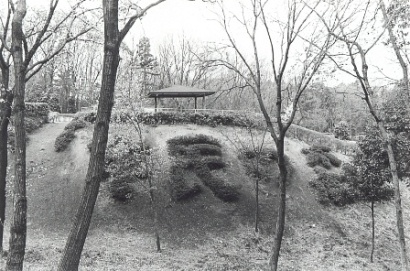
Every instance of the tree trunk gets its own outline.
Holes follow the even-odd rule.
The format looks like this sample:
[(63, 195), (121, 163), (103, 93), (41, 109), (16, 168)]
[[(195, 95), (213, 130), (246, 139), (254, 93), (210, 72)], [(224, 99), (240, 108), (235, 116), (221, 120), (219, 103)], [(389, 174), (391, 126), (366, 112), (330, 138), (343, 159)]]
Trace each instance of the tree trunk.
[(9, 87), (10, 66), (5, 66), (3, 67), (2, 65), (1, 70), (2, 75), (1, 80), (2, 78), (1, 82), (3, 86), (7, 91)]
[(257, 159), (256, 163), (257, 162), (256, 168), (257, 178), (255, 182), (255, 232), (259, 232), (259, 186), (260, 176), (259, 167), (260, 157), (260, 153), (258, 153)]
[(11, 108), (13, 100), (13, 95), (9, 90), (8, 92), (10, 70), (8, 66), (1, 66), (2, 76), (2, 84), (4, 88), (2, 90), (1, 97), (4, 101), (1, 106), (0, 137), (0, 252), (3, 251), (3, 246), (4, 226), (5, 220), (6, 198), (6, 181), (8, 162), (8, 152), (7, 148), (8, 134), (8, 128), (9, 122), (11, 115)]
[(280, 192), (280, 197), (278, 209), (278, 219), (276, 223), (276, 229), (271, 257), (270, 258), (269, 267), (271, 271), (278, 271), (278, 263), (280, 251), (281, 246), (283, 237), (285, 222), (286, 200), (286, 191), (287, 171), (285, 162), (284, 151), (284, 136), (280, 135), (276, 144), (277, 151), (278, 157), (278, 164), (280, 175), (280, 180), (279, 184)]
[(58, 270), (61, 271), (73, 271), (78, 270), (80, 259), (84, 244), (88, 231), (95, 203), (98, 195), (100, 183), (103, 175), (105, 154), (107, 144), (110, 118), (113, 105), (114, 90), (117, 70), (119, 62), (118, 21), (118, 3), (114, 0), (103, 1), (104, 19), (104, 32), (105, 38), (102, 83), (96, 121), (94, 129), (91, 152), (88, 170), (86, 177), (85, 186), (81, 201), (75, 217), (73, 227), (70, 232)]
[(154, 222), (154, 226), (155, 236), (156, 242), (157, 252), (161, 252), (161, 247), (159, 231), (159, 219), (157, 206), (155, 201), (154, 188), (152, 181), (152, 172), (149, 172), (148, 183), (149, 181), (149, 190), (151, 209), (153, 214)]
[(12, 53), (14, 65), (15, 84), (14, 89), (14, 105), (15, 145), (15, 174), (13, 194), (13, 201), (14, 203), (12, 225), (11, 223), (10, 234), (9, 253), (6, 266), (7, 270), (22, 270), (24, 258), (26, 242), (26, 235), (27, 227), (26, 223), (27, 213), (26, 182), (26, 143), (24, 122), (25, 112), (25, 68), (23, 62), (23, 49), (22, 45), (23, 37), (23, 22), (26, 12), (26, 4), (25, 0), (21, 0), (17, 3), (12, 22)]
[(398, 231), (400, 248), (402, 267), (402, 271), (408, 271), (409, 267), (408, 258), (406, 248), (404, 226), (403, 219), (403, 215), (401, 203), (400, 185), (397, 170), (397, 166), (392, 145), (386, 130), (384, 126), (384, 122), (380, 121), (379, 120), (378, 125), (382, 137), (385, 142), (389, 160), (390, 171), (391, 171), (394, 190), (395, 203), (397, 227)]
[(374, 201), (372, 198), (371, 205), (371, 220), (372, 222), (371, 227), (372, 233), (371, 242), (371, 251), (370, 260), (373, 264), (374, 259), (375, 241), (375, 226), (374, 209)]
[(1, 110), (0, 138), (0, 253), (3, 249), (3, 244), (4, 226), (5, 220), (6, 198), (6, 181), (8, 162), (8, 152), (7, 148), (8, 134), (8, 130), (9, 120), (11, 116), (11, 109), (13, 98), (13, 94), (6, 90), (2, 96), (5, 102), (3, 104)]

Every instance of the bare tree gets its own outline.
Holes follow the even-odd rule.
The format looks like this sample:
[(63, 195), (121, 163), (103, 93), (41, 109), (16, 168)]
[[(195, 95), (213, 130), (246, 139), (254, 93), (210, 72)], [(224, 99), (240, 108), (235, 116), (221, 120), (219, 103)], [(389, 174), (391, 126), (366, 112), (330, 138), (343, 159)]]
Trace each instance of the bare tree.
[[(43, 65), (60, 52), (66, 44), (90, 30), (84, 29), (78, 33), (73, 35), (69, 31), (63, 41), (45, 58), (34, 62), (33, 58), (39, 48), (66, 22), (76, 20), (71, 18), (76, 8), (70, 12), (60, 21), (55, 25), (51, 24), (59, 0), (51, 0), (49, 9), (45, 23), (38, 29), (31, 29), (28, 33), (24, 33), (23, 22), (27, 12), (26, 4), (26, 0), (20, 0), (15, 4), (10, 0), (9, 7), (13, 15), (11, 26), (12, 28), (12, 43), (10, 49), (14, 64), (14, 85), (13, 89), (14, 97), (14, 109), (15, 113), (14, 117), (15, 131), (15, 174), (13, 194), (14, 198), (13, 218), (11, 227), (10, 242), (10, 249), (7, 261), (7, 270), (22, 270), (24, 257), (26, 238), (26, 231), (27, 227), (26, 222), (27, 203), (26, 194), (26, 145), (24, 121), (25, 113), (25, 85), (27, 81), (43, 67)], [(5, 45), (6, 40), (2, 39), (2, 45)], [(33, 42), (30, 48), (30, 41), (34, 41)], [(6, 197), (3, 193), (0, 197)], [(82, 1), (75, 7), (78, 7)]]
[(121, 43), (135, 22), (145, 15), (147, 11), (165, 1), (166, 0), (160, 0), (153, 2), (144, 8), (138, 6), (133, 9), (136, 12), (124, 22), (126, 23), (120, 31), (119, 26), (119, 0), (103, 0), (103, 6), (104, 28), (104, 53), (102, 79), (97, 116), (94, 128), (89, 165), (85, 182), (85, 186), (79, 207), (75, 216), (73, 226), (68, 237), (62, 258), (59, 264), (58, 270), (65, 270), (69, 271), (78, 270), (81, 255), (90, 224), (93, 211), (98, 194), (100, 183), (103, 177), (105, 153), (107, 144), (110, 119), (114, 98), (114, 93), (117, 71), (119, 63), (119, 51)]
[(261, 177), (262, 177), (261, 167), (261, 163), (263, 156), (264, 152), (264, 147), (266, 136), (267, 130), (263, 130), (262, 134), (258, 134), (250, 124), (246, 129), (248, 134), (250, 138), (250, 144), (248, 139), (246, 142), (238, 135), (239, 131), (235, 131), (234, 136), (236, 137), (232, 138), (227, 134), (223, 133), (226, 138), (236, 149), (240, 153), (251, 159), (251, 165), (254, 176), (255, 173), (255, 210), (254, 229), (256, 233), (259, 232), (260, 212), (260, 206), (259, 202)]
[(7, 270), (22, 270), (26, 243), (26, 220), (27, 216), (26, 181), (26, 152), (24, 121), (25, 114), (24, 110), (25, 106), (24, 102), (25, 86), (25, 75), (23, 53), (23, 21), (26, 14), (26, 0), (22, 0), (17, 3), (14, 13), (12, 23), (12, 45), (11, 52), (13, 57), (15, 81), (14, 91), (15, 129), (15, 179), (13, 193), (13, 198), (14, 206), (9, 249), (9, 255), (7, 259)]
[[(371, 115), (376, 123), (381, 136), (385, 144), (385, 148), (387, 152), (392, 180), (394, 188), (397, 229), (399, 238), (402, 267), (403, 271), (409, 270), (408, 258), (406, 248), (400, 190), (400, 185), (395, 154), (393, 150), (392, 138), (389, 134), (386, 128), (385, 121), (375, 105), (375, 94), (369, 76), (369, 66), (367, 58), (368, 53), (380, 39), (384, 33), (386, 29), (381, 29), (380, 33), (374, 37), (374, 40), (366, 48), (361, 44), (360, 37), (367, 27), (372, 24), (379, 6), (374, 7), (371, 0), (365, 2), (341, 1), (330, 4), (329, 7), (333, 8), (335, 16), (331, 20), (337, 23), (337, 28), (330, 28), (328, 21), (323, 16), (318, 14), (318, 16), (326, 27), (329, 34), (336, 38), (345, 48), (346, 55), (351, 64), (351, 69), (346, 68), (340, 64), (340, 60), (338, 60), (329, 54), (328, 56), (340, 69), (356, 78), (360, 85), (363, 99), (366, 103)], [(385, 9), (382, 2), (378, 2), (381, 6), (385, 21), (386, 19)], [(405, 68), (402, 75), (406, 76)], [(372, 6), (375, 11), (372, 12)]]
[(409, 81), (408, 68), (404, 58), (401, 52), (398, 44), (397, 39), (393, 31), (392, 22), (392, 18), (390, 18), (388, 14), (383, 0), (380, 0), (380, 5), (386, 29), (388, 30), (390, 43), (396, 55), (398, 61), (401, 67), (403, 75), (402, 84), (404, 88), (408, 101), (410, 101), (410, 92)]
[(8, 5), (6, 20), (1, 20), (2, 33), (0, 37), (1, 46), (0, 47), (0, 57), (1, 81), (0, 85), (1, 91), (1, 100), (0, 107), (1, 113), (0, 136), (0, 221), (0, 250), (3, 251), (3, 238), (5, 218), (6, 198), (6, 181), (8, 162), (8, 152), (7, 148), (8, 134), (8, 127), (11, 115), (11, 108), (13, 100), (13, 95), (9, 88), (10, 66), (11, 55), (9, 46), (7, 46), (8, 36), (11, 19), (11, 8), (9, 2)]
[[(222, 1), (218, 1), (221, 13), (219, 21), (225, 32), (229, 42), (221, 53), (219, 58), (215, 58), (211, 64), (222, 66), (234, 71), (243, 78), (255, 94), (269, 132), (275, 143), (278, 155), (277, 162), (280, 174), (279, 193), (280, 200), (277, 212), (276, 230), (269, 265), (269, 270), (277, 270), (280, 250), (284, 231), (286, 207), (286, 188), (288, 181), (288, 176), (286, 166), (284, 144), (287, 132), (295, 117), (299, 99), (320, 67), (328, 49), (333, 44), (333, 38), (329, 35), (322, 36), (318, 25), (314, 23), (312, 16), (313, 12), (298, 1), (289, 1), (284, 20), (269, 17), (267, 10), (273, 9), (272, 2), (259, 0), (250, 0), (248, 6), (242, 5), (237, 13), (230, 14)], [(232, 22), (242, 27), (243, 31), (249, 42), (250, 47), (246, 48), (236, 40), (231, 27)], [(276, 94), (276, 101), (264, 98), (263, 81), (265, 77), (270, 78), (275, 85), (267, 90)], [(283, 92), (291, 80), (294, 87), (293, 96), (289, 107), (285, 108)], [(268, 57), (270, 63), (265, 63), (261, 60), (267, 56), (262, 53), (261, 45), (266, 45), (270, 53)], [(229, 57), (227, 52), (228, 48), (240, 61), (241, 65), (236, 65)], [(297, 44), (304, 46), (304, 51), (298, 59), (296, 52)], [(275, 113), (270, 112), (269, 107), (275, 108)], [(318, 6), (321, 1), (315, 1), (313, 5)], [(251, 51), (250, 56), (245, 52)], [(316, 47), (312, 44), (321, 44)]]

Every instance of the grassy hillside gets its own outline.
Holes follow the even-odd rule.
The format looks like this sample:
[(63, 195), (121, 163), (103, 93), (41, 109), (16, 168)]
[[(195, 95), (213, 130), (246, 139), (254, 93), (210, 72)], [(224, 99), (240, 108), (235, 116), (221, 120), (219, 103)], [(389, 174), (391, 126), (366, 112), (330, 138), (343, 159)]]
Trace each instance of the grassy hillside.
[[(214, 173), (237, 186), (240, 196), (237, 202), (225, 202), (214, 196), (213, 192), (205, 186), (199, 195), (184, 201), (172, 200), (165, 184), (158, 187), (160, 222), (160, 233), (163, 250), (160, 254), (156, 252), (152, 215), (146, 190), (135, 183), (136, 195), (127, 202), (118, 202), (110, 197), (108, 182), (102, 184), (92, 223), (83, 254), (80, 270), (266, 270), (276, 215), (277, 185), (275, 181), (262, 181), (261, 186), (261, 229), (258, 234), (254, 233), (254, 181), (246, 174), (247, 170), (238, 157), (238, 145), (249, 144), (251, 139), (245, 129), (219, 126), (215, 128), (192, 125), (161, 125), (149, 128), (146, 137), (149, 142), (160, 154), (163, 171), (168, 172), (174, 158), (169, 156), (167, 140), (179, 136), (202, 134), (217, 139), (221, 146), (222, 158), (227, 167)], [(280, 262), (281, 270), (398, 270), (400, 262), (395, 227), (394, 207), (392, 203), (379, 204), (376, 210), (377, 246), (374, 263), (369, 263), (370, 243), (370, 210), (366, 205), (358, 204), (341, 208), (333, 207), (324, 207), (317, 202), (308, 182), (315, 174), (312, 168), (308, 167), (301, 149), (308, 147), (305, 143), (289, 139), (286, 143), (286, 152), (293, 170), (291, 181), (288, 187), (287, 212), (287, 224)], [(52, 143), (65, 126), (58, 124), (49, 124), (32, 135), (28, 150), (28, 161), (30, 165), (28, 195), (28, 218), (29, 228), (25, 270), (54, 270), (61, 256), (72, 218), (80, 196), (89, 156), (86, 145), (90, 142), (92, 127), (80, 131), (69, 148), (63, 153), (54, 152)], [(115, 124), (110, 128), (113, 134), (130, 134), (134, 132), (132, 127)], [(403, 194), (404, 217), (409, 217), (410, 203), (409, 191), (405, 190)], [(270, 139), (266, 137), (265, 148), (274, 148)], [(350, 158), (337, 154), (343, 161)], [(1, 259), (0, 268), (4, 267), (5, 259)]]

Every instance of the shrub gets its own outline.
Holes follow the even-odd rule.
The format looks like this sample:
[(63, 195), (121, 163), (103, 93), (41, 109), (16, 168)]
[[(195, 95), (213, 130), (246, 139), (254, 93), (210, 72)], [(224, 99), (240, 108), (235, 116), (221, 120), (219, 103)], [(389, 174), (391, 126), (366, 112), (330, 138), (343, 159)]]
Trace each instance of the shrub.
[[(262, 119), (256, 117), (252, 119), (248, 115), (234, 114), (221, 114), (204, 112), (200, 113), (184, 112), (159, 112), (155, 113), (140, 113), (136, 116), (141, 123), (149, 125), (168, 124), (174, 124), (178, 123), (183, 124), (188, 124), (207, 125), (213, 127), (220, 125), (230, 126), (247, 127), (264, 127), (264, 123)], [(127, 112), (115, 111), (112, 115), (112, 119), (118, 122), (129, 122), (131, 115)]]
[(201, 187), (198, 182), (198, 180), (202, 181), (205, 185), (209, 187), (215, 196), (226, 202), (235, 201), (239, 199), (239, 193), (237, 189), (223, 180), (214, 176), (210, 171), (224, 168), (226, 165), (221, 158), (222, 154), (221, 148), (219, 142), (215, 139), (211, 137), (203, 135), (197, 135), (193, 136), (177, 137), (167, 141), (170, 155), (177, 158), (171, 169), (171, 191), (172, 197), (176, 200), (181, 200), (193, 197), (201, 192)]
[(330, 153), (330, 148), (326, 146), (319, 145), (315, 145), (307, 149), (305, 148), (301, 150), (302, 154), (305, 154), (306, 156), (307, 161), (307, 165), (311, 167), (321, 166), (325, 168), (326, 169), (330, 169), (333, 167), (331, 166), (340, 167), (341, 163), (343, 162), (334, 155)]
[(91, 123), (94, 123), (96, 120), (96, 113), (94, 112), (89, 112), (83, 116), (84, 121)]
[(310, 167), (321, 166), (327, 169), (329, 169), (333, 166), (332, 165), (329, 160), (326, 156), (320, 153), (316, 152), (309, 152), (306, 157), (307, 157), (307, 165)]
[[(258, 168), (256, 168), (256, 164), (257, 152), (252, 150), (241, 151), (239, 158), (244, 165), (246, 169), (246, 174), (253, 178), (258, 178), (265, 182), (277, 181), (279, 178), (279, 169), (277, 165), (277, 157), (278, 159), (277, 151), (274, 149), (267, 150), (263, 149), (260, 154), (260, 158)], [(290, 160), (285, 154), (285, 162), (288, 174), (289, 180), (292, 175), (294, 171), (293, 167), (290, 162)]]
[(337, 138), (343, 140), (349, 140), (350, 138), (350, 133), (347, 122), (343, 121), (341, 121), (335, 126), (334, 130), (334, 134), (335, 138)]
[[(48, 117), (48, 105), (45, 103), (26, 103), (26, 110), (27, 112), (25, 118), (26, 143), (29, 141), (28, 134), (29, 134), (42, 127), (45, 122), (46, 124)], [(10, 129), (8, 132), (8, 140), (7, 140), (10, 150), (14, 150), (15, 135), (13, 126), (9, 124)]]
[[(267, 155), (269, 159), (277, 161), (278, 157), (277, 151), (275, 150), (272, 150), (268, 151)], [(285, 159), (289, 159), (286, 157), (285, 155)]]
[(65, 130), (56, 138), (55, 143), (55, 150), (56, 152), (60, 152), (64, 151), (68, 147), (70, 143), (75, 137), (75, 133), (73, 129), (67, 129), (69, 130)]
[(49, 110), (49, 105), (46, 103), (37, 102), (29, 103), (31, 102), (26, 102), (25, 106), (26, 108), (25, 112), (27, 117), (41, 118), (45, 120), (47, 119), (48, 113), (50, 109)]
[(206, 135), (200, 134), (196, 135), (188, 136), (182, 136), (169, 139), (167, 142), (169, 146), (176, 145), (183, 145), (202, 144), (208, 144), (215, 145), (220, 147), (221, 146), (217, 139), (211, 137)]
[(191, 180), (187, 180), (188, 172), (181, 167), (177, 165), (173, 165), (171, 168), (170, 177), (171, 195), (174, 200), (179, 201), (186, 200), (191, 198), (198, 194), (203, 190), (195, 178), (195, 175), (191, 175)]
[(119, 201), (124, 202), (132, 198), (133, 194), (134, 191), (129, 182), (128, 176), (122, 176), (124, 177), (114, 179), (110, 182), (109, 187), (109, 191), (111, 195), (112, 198)]
[(82, 120), (86, 122), (93, 123), (96, 121), (96, 112), (82, 111), (83, 112), (78, 112), (75, 114), (75, 118), (78, 119)]
[(311, 152), (311, 150), (306, 148), (303, 148), (301, 151), (301, 153), (306, 155)]
[(244, 149), (246, 150), (241, 150), (241, 154), (242, 154), (248, 159), (252, 159), (256, 158), (257, 155), (256, 152), (248, 149)]
[(327, 153), (331, 151), (331, 148), (327, 146), (321, 145), (314, 145), (310, 147), (310, 150), (316, 152), (320, 152)]
[(136, 141), (131, 138), (116, 135), (116, 136), (109, 138), (109, 143), (107, 144), (107, 148), (105, 160), (105, 164), (108, 172), (115, 178), (118, 176), (125, 175), (129, 176), (130, 180), (137, 181), (137, 176), (142, 177), (145, 175), (142, 173), (144, 170), (141, 165), (140, 148)]
[(168, 153), (172, 156), (180, 156), (187, 155), (188, 153), (188, 147), (183, 145), (173, 144), (168, 144)]
[(66, 125), (63, 132), (56, 138), (55, 143), (55, 151), (57, 152), (61, 152), (65, 150), (66, 150), (69, 145), (73, 140), (75, 137), (75, 131), (79, 129), (83, 128), (87, 125), (86, 124), (85, 122), (79, 119), (73, 119), (71, 122)]
[(200, 155), (204, 156), (208, 155), (217, 156), (222, 156), (222, 152), (220, 146), (215, 145), (211, 144), (196, 144), (194, 145), (190, 145), (189, 148), (190, 149), (194, 152), (198, 153)]
[(334, 155), (330, 153), (324, 153), (323, 155), (327, 157), (327, 158), (334, 167), (340, 167), (342, 165), (342, 161)]
[(43, 126), (43, 125), (45, 122), (43, 118), (35, 117), (25, 117), (25, 130), (27, 133), (31, 133), (36, 130)]
[(86, 127), (86, 122), (80, 119), (76, 118), (75, 118), (66, 125), (64, 129), (67, 130), (73, 130), (75, 131), (82, 128)]
[(223, 201), (228, 202), (233, 202), (238, 200), (240, 195), (238, 189), (234, 186), (225, 182), (225, 181), (211, 174), (210, 170), (204, 167), (198, 167), (196, 172), (199, 177), (206, 186), (210, 188), (214, 195)]
[(393, 197), (394, 193), (393, 189), (384, 183), (369, 185), (367, 180), (360, 177), (358, 170), (356, 167), (350, 164), (343, 164), (343, 174), (338, 174), (328, 173), (323, 170), (315, 169), (317, 177), (309, 182), (309, 183), (316, 191), (319, 202), (326, 205), (331, 204), (338, 206), (342, 206), (360, 201), (372, 201), (388, 200)]
[(209, 144), (196, 144), (192, 145), (169, 145), (168, 148), (169, 154), (173, 156), (187, 156), (188, 159), (198, 159), (199, 156), (213, 155), (214, 156), (222, 156), (222, 153), (221, 148), (215, 145)]
[(226, 167), (226, 164), (222, 161), (221, 157), (217, 156), (205, 156), (200, 160), (200, 164), (207, 168), (211, 170), (217, 170)]
[(340, 175), (331, 173), (323, 172), (318, 174), (316, 178), (310, 181), (309, 184), (315, 189), (317, 193), (318, 201), (322, 204), (328, 205), (329, 204), (333, 204), (337, 206), (343, 206), (347, 204), (354, 203), (358, 199), (358, 195), (353, 186), (349, 185), (346, 181), (347, 180)]

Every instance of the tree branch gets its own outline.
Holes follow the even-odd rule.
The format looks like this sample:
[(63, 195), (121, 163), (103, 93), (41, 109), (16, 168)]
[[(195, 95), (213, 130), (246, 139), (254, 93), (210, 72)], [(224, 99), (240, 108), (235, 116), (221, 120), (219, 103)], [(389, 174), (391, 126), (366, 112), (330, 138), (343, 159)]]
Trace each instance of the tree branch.
[(166, 1), (167, 0), (159, 0), (153, 3), (152, 3), (143, 9), (142, 9), (129, 19), (120, 32), (119, 35), (118, 43), (120, 44), (123, 40), (129, 31), (136, 21), (138, 19), (145, 15), (146, 12), (150, 9)]

